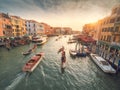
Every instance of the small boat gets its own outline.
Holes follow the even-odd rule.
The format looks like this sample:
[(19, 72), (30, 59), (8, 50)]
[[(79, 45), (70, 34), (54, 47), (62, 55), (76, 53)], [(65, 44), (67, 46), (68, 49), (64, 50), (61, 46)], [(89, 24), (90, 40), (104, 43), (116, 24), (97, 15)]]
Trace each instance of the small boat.
[(43, 44), (47, 42), (47, 36), (41, 36), (40, 38), (35, 41), (37, 42), (35, 42), (38, 46)]
[(66, 43), (76, 43), (76, 40), (74, 39), (69, 38), (68, 42)]
[(37, 54), (32, 57), (23, 67), (22, 71), (25, 72), (33, 72), (34, 70), (38, 65), (41, 61), (43, 57), (44, 53), (41, 52)]
[(32, 53), (32, 51), (29, 51), (21, 53), (24, 55), (28, 55)]
[(43, 37), (36, 42), (37, 45), (41, 45), (47, 42), (47, 38)]
[(76, 43), (76, 40), (70, 40), (66, 43)]
[(85, 53), (81, 53), (77, 51), (73, 50), (69, 50), (70, 55), (74, 57), (76, 56), (79, 57), (86, 57), (88, 55)]
[(28, 55), (32, 53), (37, 47), (37, 45), (34, 45), (34, 47), (29, 49), (28, 51), (21, 53), (24, 55)]
[(75, 57), (77, 53), (75, 50), (71, 50), (71, 48), (69, 51), (70, 55)]
[(32, 37), (32, 42), (37, 42), (40, 37), (41, 36), (36, 36)]
[(91, 57), (96, 64), (106, 73), (116, 73), (116, 70), (104, 59), (96, 54), (90, 54)]

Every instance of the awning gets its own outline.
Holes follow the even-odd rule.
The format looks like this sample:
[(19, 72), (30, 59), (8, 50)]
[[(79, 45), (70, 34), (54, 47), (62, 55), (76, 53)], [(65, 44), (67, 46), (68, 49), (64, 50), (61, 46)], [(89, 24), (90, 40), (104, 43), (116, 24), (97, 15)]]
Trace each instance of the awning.
[(116, 49), (120, 50), (120, 46), (114, 45), (113, 45), (110, 47)]
[(110, 44), (104, 41), (100, 41), (98, 42), (102, 45), (111, 46)]

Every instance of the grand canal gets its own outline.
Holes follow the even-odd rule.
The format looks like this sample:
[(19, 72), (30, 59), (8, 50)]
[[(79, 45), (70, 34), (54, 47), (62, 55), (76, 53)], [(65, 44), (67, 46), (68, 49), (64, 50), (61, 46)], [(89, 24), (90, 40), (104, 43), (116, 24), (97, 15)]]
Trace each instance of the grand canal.
[[(74, 48), (74, 44), (67, 44), (67, 39), (68, 41), (69, 36), (65, 37), (67, 38), (63, 37), (57, 41), (56, 40), (55, 41), (56, 37), (53, 37), (49, 38), (48, 42), (42, 46), (39, 46), (36, 51), (35, 51), (31, 54), (25, 57), (21, 54), (22, 52), (26, 50), (30, 47), (32, 47), (32, 44), (18, 47), (14, 48), (9, 51), (8, 51), (4, 48), (0, 48), (0, 90), (120, 90), (120, 75), (111, 75), (103, 73), (103, 72), (89, 57), (83, 58), (71, 58), (69, 54), (69, 50), (70, 48)], [(39, 52), (43, 52), (45, 53), (45, 57), (41, 62), (39, 65), (31, 75), (26, 75), (26, 73), (22, 72), (22, 68), (27, 61), (36, 53), (38, 53)], [(58, 49), (62, 46), (65, 46), (65, 48), (67, 60), (65, 72), (64, 74), (61, 74), (60, 67), (60, 60), (61, 54), (57, 54)]]

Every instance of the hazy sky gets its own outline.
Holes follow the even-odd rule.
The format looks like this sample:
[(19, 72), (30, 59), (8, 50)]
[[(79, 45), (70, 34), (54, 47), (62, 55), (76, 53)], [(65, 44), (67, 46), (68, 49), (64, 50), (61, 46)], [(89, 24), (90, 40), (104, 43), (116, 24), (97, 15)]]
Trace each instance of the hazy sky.
[(120, 3), (120, 0), (0, 0), (0, 12), (9, 13), (10, 15), (14, 15), (19, 16), (25, 19), (31, 19), (35, 20), (39, 22), (43, 22), (47, 23), (52, 26), (69, 27), (70, 27), (74, 30), (82, 30), (82, 26), (87, 23), (94, 22), (100, 19), (105, 17), (106, 16), (110, 15), (112, 7), (115, 5)]

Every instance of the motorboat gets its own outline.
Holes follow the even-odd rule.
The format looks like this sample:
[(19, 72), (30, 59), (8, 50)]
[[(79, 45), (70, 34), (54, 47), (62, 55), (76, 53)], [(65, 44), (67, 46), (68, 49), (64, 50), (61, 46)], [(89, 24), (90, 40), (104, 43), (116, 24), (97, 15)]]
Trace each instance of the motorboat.
[(106, 73), (116, 73), (116, 71), (105, 59), (100, 56), (96, 54), (92, 54), (92, 52), (90, 55), (93, 61)]
[(69, 51), (70, 55), (75, 57), (77, 53), (75, 50), (70, 49)]
[(38, 46), (43, 44), (47, 42), (47, 37), (42, 37), (36, 41), (36, 43)]
[(44, 53), (42, 52), (39, 53), (35, 55), (23, 66), (22, 71), (25, 72), (33, 72), (34, 70), (38, 65), (41, 61), (43, 57)]
[(40, 40), (40, 36), (36, 36), (32, 37), (32, 42), (37, 42), (38, 40), (39, 38)]
[(70, 39), (69, 39), (67, 43), (76, 43), (76, 40)]

